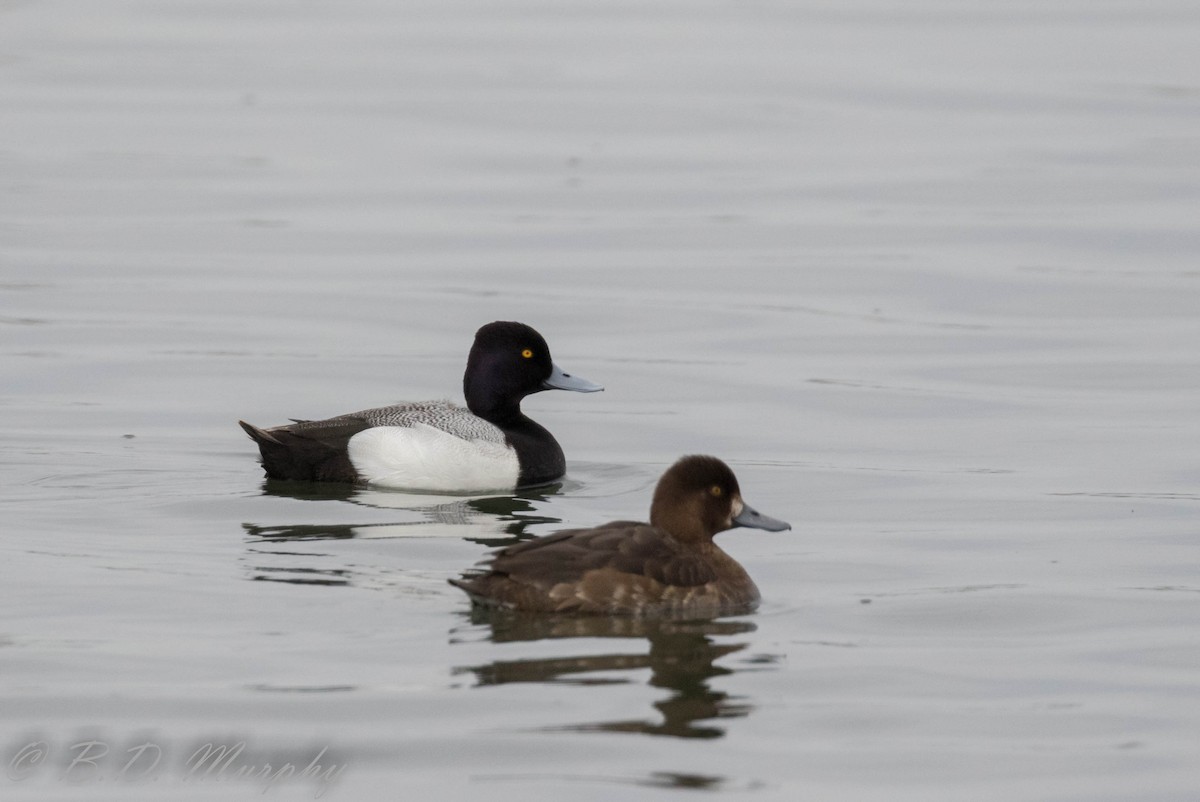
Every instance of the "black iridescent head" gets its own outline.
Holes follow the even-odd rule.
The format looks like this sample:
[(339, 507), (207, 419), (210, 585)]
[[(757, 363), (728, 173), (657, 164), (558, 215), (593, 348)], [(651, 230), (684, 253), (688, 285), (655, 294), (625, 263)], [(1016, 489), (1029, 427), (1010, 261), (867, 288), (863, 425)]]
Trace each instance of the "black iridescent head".
[(553, 361), (546, 341), (535, 329), (522, 323), (497, 321), (481, 327), (477, 332), (469, 354), (463, 382), (465, 399), (472, 412), (485, 417), (508, 410), (517, 411), (521, 400), (527, 395), (540, 391), (553, 370)]

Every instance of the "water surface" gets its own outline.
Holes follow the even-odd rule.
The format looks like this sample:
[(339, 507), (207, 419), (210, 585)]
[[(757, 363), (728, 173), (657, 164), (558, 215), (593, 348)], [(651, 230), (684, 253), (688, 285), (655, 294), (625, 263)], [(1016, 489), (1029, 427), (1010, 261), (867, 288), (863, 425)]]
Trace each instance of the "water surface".
[[(1189, 3), (638, 3), (174, 3), (0, 2), (0, 586), (0, 782), (21, 799), (372, 797), (654, 799), (702, 790), (728, 798), (1178, 800), (1194, 798), (1200, 742), (1200, 582), (1196, 581), (1200, 423), (1200, 203), (1200, 12)], [(523, 319), (545, 333), (560, 364), (608, 387), (603, 395), (542, 394), (525, 406), (563, 442), (570, 473), (560, 485), (514, 496), (467, 498), (265, 484), (237, 418), (265, 425), (409, 399), (456, 397), (473, 330), (492, 319)], [(706, 623), (518, 622), (476, 616), (446, 579), (513, 539), (644, 514), (657, 475), (679, 455), (696, 451), (729, 460), (750, 504), (794, 524), (791, 533), (729, 532), (721, 543), (751, 571), (765, 596), (760, 612)], [(223, 771), (196, 762), (205, 744), (241, 748)], [(293, 764), (306, 778), (234, 776)]]

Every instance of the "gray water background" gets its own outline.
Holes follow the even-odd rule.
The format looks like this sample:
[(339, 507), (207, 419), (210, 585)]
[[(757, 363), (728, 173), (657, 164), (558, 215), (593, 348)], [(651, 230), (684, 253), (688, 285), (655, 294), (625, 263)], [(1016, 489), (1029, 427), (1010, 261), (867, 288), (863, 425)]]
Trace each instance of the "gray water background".
[[(1086, 2), (344, 2), (0, 1), (0, 783), (6, 799), (465, 798), (679, 799), (704, 790), (718, 798), (878, 800), (1195, 800), (1200, 792), (1200, 466), (1200, 6), (1181, 0)], [(754, 575), (765, 597), (758, 614), (687, 627), (506, 627), (470, 618), (464, 596), (444, 582), (498, 542), (645, 513), (655, 478), (678, 455), (712, 452), (734, 465), (749, 503), (794, 525), (792, 533), (730, 532), (720, 540)], [(561, 365), (607, 386), (603, 395), (539, 394), (525, 408), (563, 442), (570, 475), (550, 492), (474, 500), (369, 491), (315, 493), (266, 487), (238, 417), (265, 425), (408, 399), (456, 398), (472, 331), (492, 319), (522, 319), (543, 331)], [(234, 777), (237, 766), (304, 766), (320, 752), (336, 780)], [(198, 746), (247, 744), (227, 772), (188, 772)], [(73, 761), (89, 741), (109, 749), (94, 765)]]

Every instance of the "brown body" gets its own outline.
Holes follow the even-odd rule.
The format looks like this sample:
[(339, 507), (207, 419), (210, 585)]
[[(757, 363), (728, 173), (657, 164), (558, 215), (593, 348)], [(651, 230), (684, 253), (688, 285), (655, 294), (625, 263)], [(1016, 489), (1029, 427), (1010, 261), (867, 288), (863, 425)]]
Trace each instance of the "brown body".
[(450, 582), (466, 591), (476, 605), (535, 612), (629, 615), (709, 616), (754, 610), (760, 593), (744, 568), (712, 541), (716, 533), (738, 526), (779, 530), (790, 526), (758, 514), (742, 502), (736, 479), (725, 464), (713, 457), (695, 456), (682, 458), (660, 480), (652, 503), (650, 523), (619, 521), (588, 529), (567, 530), (498, 550), (483, 568)]

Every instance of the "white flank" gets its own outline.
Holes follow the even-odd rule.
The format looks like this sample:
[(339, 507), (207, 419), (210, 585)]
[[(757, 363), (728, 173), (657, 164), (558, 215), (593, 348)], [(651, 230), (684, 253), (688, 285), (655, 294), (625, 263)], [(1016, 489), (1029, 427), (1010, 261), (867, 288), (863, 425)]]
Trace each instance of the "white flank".
[(410, 426), (381, 426), (369, 428), (352, 437), (347, 445), (350, 461), (361, 477), (370, 484), (399, 489), (465, 493), (514, 489), (520, 474), (516, 451), (503, 444), (477, 439), (463, 439), (425, 424), (417, 423)]

